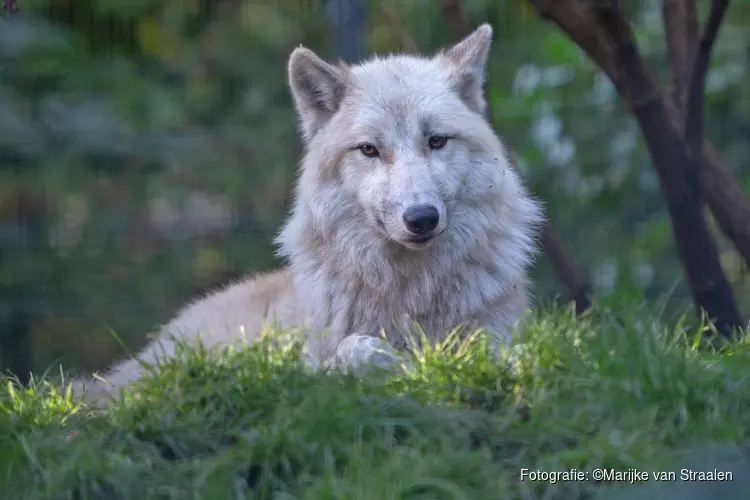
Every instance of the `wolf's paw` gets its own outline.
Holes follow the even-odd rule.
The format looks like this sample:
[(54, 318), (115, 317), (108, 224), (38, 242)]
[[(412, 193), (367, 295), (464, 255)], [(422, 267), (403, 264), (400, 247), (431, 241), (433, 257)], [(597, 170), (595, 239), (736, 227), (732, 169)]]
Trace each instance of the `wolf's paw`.
[(385, 370), (392, 370), (401, 363), (396, 350), (387, 342), (377, 337), (355, 334), (347, 337), (337, 346), (335, 364), (339, 370), (352, 373), (361, 376), (367, 374), (374, 367)]

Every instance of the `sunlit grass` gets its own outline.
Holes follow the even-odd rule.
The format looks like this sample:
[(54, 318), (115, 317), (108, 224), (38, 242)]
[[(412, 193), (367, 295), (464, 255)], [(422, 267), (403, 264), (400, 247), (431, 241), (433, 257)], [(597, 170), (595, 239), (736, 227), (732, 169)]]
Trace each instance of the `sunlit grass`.
[[(247, 349), (219, 351), (183, 347), (175, 361), (154, 366), (154, 373), (103, 415), (75, 403), (57, 378), (38, 378), (25, 390), (6, 379), (0, 392), (0, 498), (115, 498), (404, 499), (615, 498), (691, 498), (688, 493), (703, 491), (697, 499), (716, 495), (695, 488), (705, 487), (735, 488), (719, 493), (724, 499), (745, 498), (748, 486), (742, 458), (750, 429), (750, 347), (743, 341), (720, 350), (686, 334), (681, 326), (668, 331), (644, 313), (599, 310), (588, 319), (574, 319), (565, 311), (555, 310), (540, 313), (525, 325), (517, 344), (501, 363), (488, 355), (482, 334), (414, 353), (405, 371), (363, 380), (347, 375), (310, 374), (299, 364), (299, 345), (281, 344), (271, 337)], [(520, 468), (545, 471), (578, 469), (587, 473), (601, 467), (644, 471), (716, 468), (735, 471), (732, 483), (646, 485), (598, 484), (594, 480), (577, 482), (521, 482)]]

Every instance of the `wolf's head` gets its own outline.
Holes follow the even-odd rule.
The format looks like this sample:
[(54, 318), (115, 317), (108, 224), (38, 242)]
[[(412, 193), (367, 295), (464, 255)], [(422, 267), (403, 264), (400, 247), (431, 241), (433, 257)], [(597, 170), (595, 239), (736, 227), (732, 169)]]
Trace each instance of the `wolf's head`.
[[(483, 25), (458, 44), (431, 57), (396, 55), (372, 59), (356, 66), (331, 65), (303, 46), (294, 50), (289, 61), (289, 80), (307, 150), (298, 187), (298, 208), (309, 212), (310, 222), (330, 238), (353, 238), (364, 232), (371, 242), (380, 239), (413, 250), (422, 250), (452, 234), (478, 233), (476, 218), (488, 217), (505, 190), (511, 198), (520, 196), (518, 181), (508, 167), (505, 150), (484, 118), (485, 102), (483, 87), (492, 34), (491, 26)], [(345, 230), (334, 236), (343, 219)], [(306, 207), (299, 207), (300, 199), (307, 199)]]

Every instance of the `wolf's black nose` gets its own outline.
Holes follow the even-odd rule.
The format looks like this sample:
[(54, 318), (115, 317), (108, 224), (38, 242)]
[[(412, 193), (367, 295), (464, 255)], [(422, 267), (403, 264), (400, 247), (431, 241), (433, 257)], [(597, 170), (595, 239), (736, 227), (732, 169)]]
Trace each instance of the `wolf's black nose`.
[(404, 222), (409, 232), (420, 235), (428, 233), (432, 231), (438, 226), (439, 218), (439, 213), (435, 206), (423, 204), (425, 205), (415, 205), (406, 209), (403, 215)]

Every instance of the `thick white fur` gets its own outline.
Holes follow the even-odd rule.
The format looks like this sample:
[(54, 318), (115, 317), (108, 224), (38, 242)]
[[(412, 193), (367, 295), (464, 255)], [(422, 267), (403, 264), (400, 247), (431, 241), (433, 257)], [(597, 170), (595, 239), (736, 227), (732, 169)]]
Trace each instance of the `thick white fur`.
[[(277, 239), (280, 255), (289, 260), (286, 269), (247, 279), (190, 304), (162, 329), (159, 339), (138, 355), (147, 362), (174, 352), (174, 338), (200, 338), (205, 345), (227, 344), (243, 339), (252, 340), (271, 319), (282, 328), (301, 327), (307, 332), (306, 359), (314, 367), (354, 365), (371, 358), (377, 342), (361, 341), (384, 333), (391, 347), (405, 346), (404, 330), (415, 320), (430, 340), (439, 340), (458, 325), (469, 324), (486, 328), (500, 345), (508, 343), (512, 326), (527, 309), (527, 271), (534, 257), (536, 228), (542, 220), (541, 208), (528, 194), (508, 160), (507, 151), (484, 118), (485, 103), (483, 85), (493, 29), (486, 24), (457, 45), (432, 57), (396, 55), (372, 59), (358, 66), (330, 65), (305, 48), (294, 49), (289, 62), (289, 79), (306, 147), (291, 213)], [(428, 202), (439, 209), (438, 237), (423, 245), (410, 244), (401, 216), (408, 205)], [(116, 365), (102, 376), (112, 385), (94, 381), (87, 386), (90, 396), (129, 384), (143, 373), (138, 362), (132, 358)], [(451, 137), (442, 149), (429, 149), (428, 139), (434, 135)], [(366, 142), (379, 150), (379, 157), (366, 157), (358, 148)], [(355, 354), (355, 346), (365, 346), (365, 353)]]

